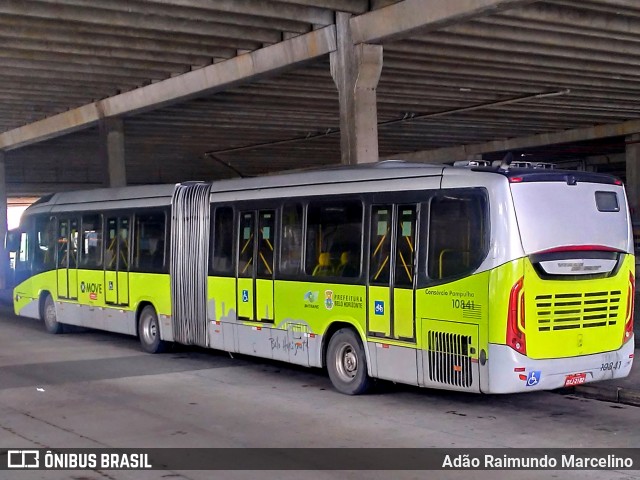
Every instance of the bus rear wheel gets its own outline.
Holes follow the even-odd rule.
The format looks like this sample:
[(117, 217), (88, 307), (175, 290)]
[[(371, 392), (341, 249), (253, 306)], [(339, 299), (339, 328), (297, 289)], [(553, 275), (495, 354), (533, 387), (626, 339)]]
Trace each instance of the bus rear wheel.
[(143, 349), (149, 353), (161, 353), (167, 350), (168, 343), (160, 339), (160, 331), (158, 318), (155, 309), (150, 305), (146, 305), (140, 313), (139, 322), (139, 338)]
[(53, 334), (59, 334), (63, 333), (64, 328), (63, 324), (59, 323), (57, 320), (57, 316), (55, 304), (51, 295), (47, 294), (44, 301), (42, 313), (42, 316), (45, 326), (47, 332)]
[(328, 346), (327, 355), (327, 368), (330, 379), (335, 388), (342, 393), (350, 395), (356, 395), (364, 393), (368, 390), (371, 384), (371, 380), (368, 375), (366, 357), (363, 345), (359, 337), (353, 330), (346, 328), (337, 331), (331, 338)]

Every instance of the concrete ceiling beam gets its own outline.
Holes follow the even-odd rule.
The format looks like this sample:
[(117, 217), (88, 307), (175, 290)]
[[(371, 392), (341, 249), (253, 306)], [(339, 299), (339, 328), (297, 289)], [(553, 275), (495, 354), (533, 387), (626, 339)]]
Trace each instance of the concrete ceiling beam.
[(585, 34), (580, 31), (569, 33), (558, 31), (553, 28), (521, 24), (516, 28), (495, 21), (495, 17), (475, 21), (461, 25), (457, 25), (446, 30), (450, 35), (461, 35), (468, 40), (469, 37), (482, 40), (492, 40), (498, 42), (525, 44), (536, 46), (538, 50), (553, 51), (563, 48), (571, 49), (577, 51), (608, 53), (613, 53), (617, 55), (638, 55), (640, 51), (640, 35), (631, 39), (627, 38), (623, 40), (609, 37), (598, 37)]
[(351, 18), (351, 26), (354, 44), (363, 43), (375, 43), (422, 33), (427, 31), (444, 28), (449, 25), (476, 17), (495, 13), (503, 10), (522, 6), (532, 2), (532, 0), (450, 0), (439, 2), (430, 2), (427, 9), (423, 0), (405, 0), (386, 7)]
[[(486, 51), (487, 56), (494, 52), (501, 55), (509, 54), (515, 59), (530, 57), (534, 59), (543, 58), (569, 60), (596, 62), (606, 64), (625, 64), (640, 65), (640, 43), (635, 45), (625, 42), (624, 51), (618, 52), (615, 45), (607, 45), (603, 42), (588, 42), (584, 40), (564, 43), (558, 38), (559, 43), (548, 43), (544, 41), (536, 42), (533, 38), (524, 41), (508, 37), (501, 37), (498, 31), (493, 37), (486, 37), (471, 33), (454, 32), (448, 33), (437, 32), (431, 35), (413, 39), (411, 46), (418, 52), (434, 52), (434, 46), (461, 47), (475, 51)], [(600, 45), (600, 48), (591, 48), (591, 44)]]
[[(607, 0), (604, 2), (600, 1), (596, 2), (591, 0), (581, 0), (578, 5), (579, 9), (590, 10), (599, 13), (609, 13), (617, 15), (639, 15), (640, 11), (637, 1), (631, 0)], [(554, 3), (571, 7), (576, 7), (576, 3), (571, 0), (554, 0)]]
[(327, 8), (331, 10), (345, 12), (355, 14), (360, 14), (369, 10), (369, 0), (277, 0), (278, 4), (301, 5), (322, 8)]
[[(172, 59), (182, 59), (181, 63), (196, 63), (198, 58), (217, 57), (229, 58), (235, 55), (235, 48), (225, 48), (212, 45), (200, 48), (194, 45), (175, 41), (175, 39), (153, 40), (137, 37), (124, 37), (116, 35), (100, 34), (93, 32), (89, 35), (59, 28), (58, 29), (49, 27), (39, 28), (23, 26), (17, 27), (3, 24), (0, 18), (0, 42), (9, 47), (13, 45), (36, 50), (86, 53), (93, 52), (97, 54), (113, 54), (127, 58), (157, 58), (161, 52), (163, 58)], [(135, 57), (142, 54), (144, 57)]]
[(183, 100), (207, 93), (212, 93), (245, 81), (253, 80), (319, 57), (327, 54), (335, 49), (335, 26), (329, 26), (250, 53), (172, 78), (71, 110), (19, 128), (0, 134), (0, 149), (9, 149), (47, 139), (94, 125), (103, 117), (129, 115)]
[[(0, 30), (0, 42), (3, 46), (3, 50), (7, 50), (29, 54), (41, 55), (45, 54), (68, 55), (71, 59), (76, 58), (82, 62), (87, 57), (101, 58), (105, 60), (112, 59), (119, 61), (151, 62), (158, 65), (176, 64), (183, 65), (197, 65), (212, 61), (213, 57), (204, 55), (177, 53), (164, 51), (160, 54), (157, 50), (138, 49), (92, 45), (87, 43), (81, 44), (76, 43), (60, 42), (50, 38), (46, 40), (35, 40), (6, 37)], [(231, 49), (220, 49), (215, 53), (219, 56), (223, 54), (233, 56)]]
[(581, 32), (593, 31), (628, 34), (637, 37), (640, 33), (640, 18), (636, 16), (630, 16), (611, 14), (589, 10), (581, 9), (582, 2), (571, 2), (571, 6), (557, 5), (546, 3), (538, 3), (504, 13), (504, 17), (519, 19), (525, 22), (540, 22), (544, 24), (561, 26), (569, 25), (575, 28), (579, 28)]
[(297, 19), (291, 19), (282, 17), (266, 18), (260, 15), (257, 11), (251, 14), (239, 14), (216, 8), (212, 8), (218, 2), (208, 2), (208, 7), (202, 7), (206, 4), (202, 1), (200, 7), (194, 8), (188, 5), (177, 4), (174, 0), (168, 2), (129, 0), (113, 0), (97, 3), (93, 0), (29, 0), (36, 2), (57, 5), (68, 5), (79, 9), (92, 8), (99, 8), (109, 11), (120, 12), (124, 11), (131, 14), (172, 18), (179, 22), (183, 20), (220, 23), (231, 25), (289, 31), (303, 33), (310, 30), (310, 24)]
[(393, 155), (391, 158), (400, 158), (428, 162), (447, 162), (456, 159), (466, 158), (470, 155), (505, 151), (567, 143), (585, 141), (617, 136), (626, 136), (640, 131), (640, 119), (616, 124), (605, 124), (592, 127), (581, 128), (557, 132), (544, 133), (525, 137), (497, 140), (476, 144), (469, 144), (460, 146)]
[(134, 29), (124, 26), (105, 24), (92, 24), (77, 22), (67, 22), (54, 19), (8, 15), (0, 15), (0, 24), (19, 35), (24, 30), (37, 39), (47, 39), (50, 32), (57, 32), (58, 36), (82, 43), (84, 38), (87, 43), (100, 42), (104, 35), (110, 41), (118, 39), (117, 45), (127, 44), (132, 48), (143, 48), (162, 49), (167, 48), (171, 51), (184, 52), (200, 51), (206, 55), (210, 48), (214, 54), (217, 48), (230, 49), (234, 55), (237, 48), (252, 50), (259, 48), (262, 42), (248, 39), (228, 38), (220, 35), (218, 30), (212, 29), (206, 34), (196, 34), (172, 32), (169, 38), (165, 32), (149, 29), (143, 24)]
[(445, 70), (450, 77), (454, 85), (459, 80), (483, 78), (487, 80), (495, 80), (499, 82), (506, 78), (528, 85), (539, 85), (543, 90), (582, 87), (607, 89), (612, 88), (625, 88), (637, 86), (638, 79), (620, 76), (616, 77), (604, 75), (597, 76), (586, 72), (570, 72), (539, 68), (532, 64), (528, 69), (522, 66), (514, 67), (507, 64), (499, 66), (494, 65), (453, 62), (449, 61), (444, 58), (433, 58), (431, 62), (413, 62), (409, 57), (395, 58), (391, 53), (385, 57), (385, 67), (390, 75), (402, 75), (408, 72), (439, 75)]
[[(3, 47), (0, 51), (0, 58), (11, 59), (19, 61), (27, 61), (31, 64), (40, 65), (51, 63), (65, 64), (73, 70), (76, 65), (81, 66), (80, 72), (85, 67), (106, 67), (113, 72), (148, 72), (158, 78), (158, 75), (165, 75), (177, 72), (183, 73), (191, 68), (191, 65), (213, 64), (213, 58), (195, 57), (193, 63), (186, 61), (183, 57), (180, 61), (162, 56), (139, 55), (147, 58), (123, 57), (106, 53), (92, 54), (88, 52), (80, 53), (79, 49), (72, 49), (76, 52), (57, 51), (55, 45), (49, 43), (48, 50), (26, 49), (10, 47), (6, 46), (0, 37), (0, 43)], [(148, 79), (148, 74), (143, 76)]]
[(214, 31), (216, 36), (274, 43), (281, 40), (281, 32), (266, 28), (237, 26), (215, 22), (207, 22), (154, 15), (135, 14), (124, 11), (114, 11), (103, 8), (89, 7), (78, 8), (72, 5), (49, 4), (27, 0), (3, 0), (0, 4), (0, 14), (53, 19), (63, 22), (78, 22), (89, 24), (106, 25), (124, 27), (135, 30), (141, 25), (148, 29), (160, 31), (167, 33), (188, 33), (192, 35), (198, 34), (211, 36)]
[(334, 14), (330, 8), (310, 6), (293, 3), (286, 4), (273, 1), (266, 2), (262, 0), (244, 0), (240, 2), (236, 0), (217, 0), (213, 3), (209, 0), (142, 0), (146, 4), (172, 5), (182, 7), (201, 9), (220, 12), (257, 16), (273, 19), (293, 20), (310, 24), (327, 25), (334, 23)]
[[(39, 70), (44, 69), (52, 73), (63, 72), (75, 74), (87, 74), (96, 76), (117, 77), (125, 77), (129, 79), (129, 82), (140, 83), (146, 81), (150, 78), (157, 79), (161, 79), (165, 78), (174, 72), (170, 69), (162, 70), (157, 69), (151, 70), (147, 70), (142, 68), (120, 67), (116, 68), (110, 65), (105, 65), (85, 63), (75, 63), (48, 61), (34, 61), (27, 59), (3, 57), (7, 54), (0, 49), (0, 69), (5, 68), (25, 71), (32, 70)], [(187, 69), (186, 65), (183, 70)]]

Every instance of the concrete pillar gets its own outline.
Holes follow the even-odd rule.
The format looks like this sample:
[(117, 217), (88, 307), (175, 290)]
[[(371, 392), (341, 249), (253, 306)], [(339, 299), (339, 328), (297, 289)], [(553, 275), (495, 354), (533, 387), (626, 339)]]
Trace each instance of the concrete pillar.
[(375, 162), (379, 160), (378, 149), (376, 89), (381, 72), (383, 59), (383, 46), (365, 44), (353, 45), (350, 24), (351, 15), (343, 12), (336, 12), (337, 50), (330, 54), (331, 73), (339, 93), (341, 142), (341, 156), (343, 164), (353, 164)]
[[(640, 222), (640, 134), (635, 133), (626, 137), (626, 180), (625, 187), (628, 201), (631, 212), (631, 218), (633, 223)], [(634, 318), (634, 333), (636, 340), (636, 347), (638, 344), (638, 338), (640, 338), (640, 308), (637, 306), (640, 305), (639, 290), (638, 284), (636, 279), (636, 284)], [(640, 272), (640, 257), (636, 248), (636, 262), (635, 275), (637, 280)], [(633, 229), (634, 246), (638, 246), (638, 234), (640, 229), (637, 227)]]
[(0, 290), (7, 288), (7, 281), (6, 277), (9, 267), (9, 260), (8, 253), (5, 247), (5, 239), (8, 228), (7, 223), (7, 209), (8, 205), (7, 198), (6, 173), (5, 168), (6, 153), (0, 150)]
[(625, 186), (632, 218), (634, 222), (640, 221), (640, 207), (639, 203), (640, 199), (640, 134), (633, 134), (626, 137), (626, 182)]
[(109, 187), (121, 187), (126, 186), (127, 182), (126, 177), (126, 170), (124, 144), (124, 132), (122, 119), (118, 118), (103, 118), (100, 123), (100, 135), (102, 144), (103, 162), (106, 168), (105, 184)]

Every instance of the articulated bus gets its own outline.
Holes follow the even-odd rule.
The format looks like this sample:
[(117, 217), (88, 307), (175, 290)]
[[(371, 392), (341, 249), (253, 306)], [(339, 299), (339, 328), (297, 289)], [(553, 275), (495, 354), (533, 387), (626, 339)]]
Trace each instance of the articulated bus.
[(7, 245), (15, 254), (14, 304), (17, 315), (42, 319), (49, 333), (61, 333), (68, 324), (139, 336), (143, 350), (156, 354), (176, 342), (327, 369), (335, 389), (346, 394), (362, 394), (375, 378), (427, 387), (487, 393), (523, 392), (558, 388), (628, 375), (633, 361), (634, 264), (632, 231), (624, 187), (615, 177), (586, 172), (526, 168), (433, 166), (398, 162), (382, 162), (371, 166), (335, 168), (254, 178), (57, 193), (42, 198), (25, 211), (20, 228), (8, 235)]

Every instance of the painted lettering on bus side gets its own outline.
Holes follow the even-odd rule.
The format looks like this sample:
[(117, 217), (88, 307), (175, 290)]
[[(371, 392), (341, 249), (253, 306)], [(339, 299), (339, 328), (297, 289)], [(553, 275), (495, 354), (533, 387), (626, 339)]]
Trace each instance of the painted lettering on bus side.
[(89, 293), (100, 294), (100, 296), (103, 292), (103, 285), (98, 283), (95, 283), (81, 282), (80, 288), (82, 293)]
[(269, 337), (270, 342), (272, 350), (283, 350), (288, 352), (292, 352), (295, 357), (299, 352), (305, 352), (308, 348), (308, 340), (291, 341), (287, 339), (283, 339), (281, 341), (280, 337)]

